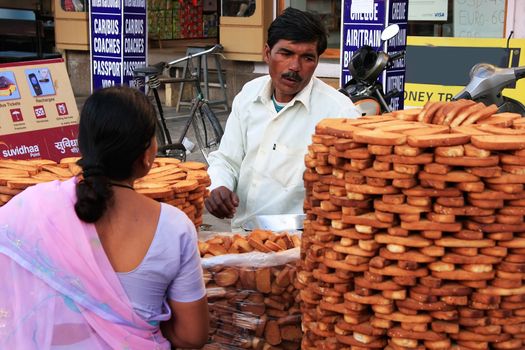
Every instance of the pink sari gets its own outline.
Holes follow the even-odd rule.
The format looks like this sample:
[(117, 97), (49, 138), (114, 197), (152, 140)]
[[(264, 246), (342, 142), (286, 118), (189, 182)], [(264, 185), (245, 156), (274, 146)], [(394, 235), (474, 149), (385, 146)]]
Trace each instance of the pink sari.
[(74, 212), (75, 192), (75, 178), (65, 182), (55, 181), (31, 187), (11, 200), (8, 204), (0, 208), (0, 280), (2, 284), (0, 288), (0, 349), (164, 349), (170, 349), (170, 344), (161, 334), (158, 327), (150, 325), (134, 312), (127, 296), (102, 247), (93, 224), (87, 224), (79, 220)]

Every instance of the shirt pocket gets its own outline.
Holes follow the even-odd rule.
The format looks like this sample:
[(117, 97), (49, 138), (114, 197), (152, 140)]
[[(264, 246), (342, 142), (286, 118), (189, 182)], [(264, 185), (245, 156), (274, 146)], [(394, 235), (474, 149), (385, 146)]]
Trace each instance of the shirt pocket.
[(284, 188), (288, 188), (300, 186), (304, 186), (303, 179), (303, 174), (305, 169), (304, 160), (304, 156), (307, 151), (303, 148), (293, 148), (283, 144), (276, 144), (274, 149), (271, 154), (272, 155), (269, 159), (271, 171), (270, 176), (279, 184)]

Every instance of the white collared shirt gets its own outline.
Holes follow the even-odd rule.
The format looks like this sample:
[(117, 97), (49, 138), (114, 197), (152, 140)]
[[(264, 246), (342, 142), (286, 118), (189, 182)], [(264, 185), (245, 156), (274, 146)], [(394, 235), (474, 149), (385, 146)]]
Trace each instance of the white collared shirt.
[(231, 113), (228, 118), (219, 150), (210, 154), (208, 171), (212, 181), (211, 190), (223, 186), (237, 193), (239, 200), (239, 205), (232, 221), (232, 230), (236, 230), (252, 216), (274, 214), (297, 214), (303, 212), (304, 193), (303, 174), (305, 169), (304, 158), (307, 152), (307, 146), (312, 143), (311, 137), (318, 122), (323, 119), (340, 117), (355, 118), (360, 115), (350, 99), (314, 76), (307, 86), (277, 114), (272, 99), (273, 89), (269, 75), (249, 81), (234, 99)]

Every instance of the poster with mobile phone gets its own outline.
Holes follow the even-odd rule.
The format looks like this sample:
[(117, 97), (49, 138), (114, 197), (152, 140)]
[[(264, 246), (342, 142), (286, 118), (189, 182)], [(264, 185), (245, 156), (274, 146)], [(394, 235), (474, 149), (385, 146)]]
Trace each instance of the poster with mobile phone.
[(49, 159), (57, 162), (66, 157), (80, 156), (77, 138), (79, 114), (64, 60), (60, 58), (55, 59), (6, 63), (0, 63), (0, 159)]
[(40, 68), (35, 68), (26, 70), (26, 74), (28, 83), (31, 91), (32, 96), (36, 97), (39, 96), (44, 96), (55, 95), (55, 89), (50, 74), (49, 68), (45, 67)]

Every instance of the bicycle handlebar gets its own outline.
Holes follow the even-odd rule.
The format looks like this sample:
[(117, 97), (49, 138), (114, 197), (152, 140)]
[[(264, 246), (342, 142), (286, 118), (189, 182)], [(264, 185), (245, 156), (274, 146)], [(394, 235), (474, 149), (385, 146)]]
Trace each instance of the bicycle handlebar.
[(209, 54), (214, 54), (222, 52), (223, 48), (221, 44), (215, 44), (214, 46), (204, 51), (193, 54), (174, 60), (165, 64), (166, 68), (191, 59), (195, 57), (198, 57)]

